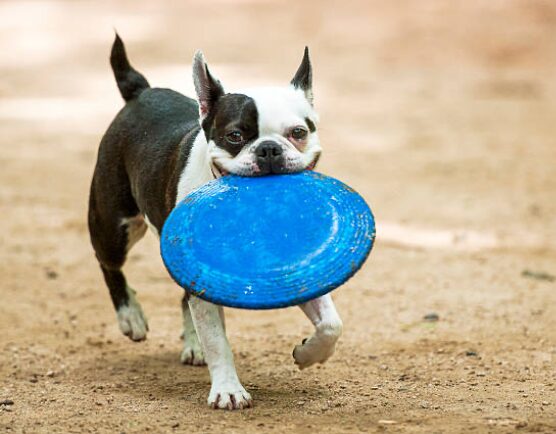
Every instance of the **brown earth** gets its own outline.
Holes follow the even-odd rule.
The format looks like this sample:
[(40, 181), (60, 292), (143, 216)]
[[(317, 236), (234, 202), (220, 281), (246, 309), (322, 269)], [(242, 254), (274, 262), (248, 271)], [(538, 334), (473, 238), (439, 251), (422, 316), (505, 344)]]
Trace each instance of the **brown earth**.
[[(24, 433), (117, 432), (335, 433), (342, 432), (441, 433), (556, 432), (556, 5), (549, 0), (405, 1), (204, 1), (191, 2), (103, 1), (5, 1), (0, 3), (0, 206), (3, 230), (0, 234), (0, 402), (0, 420), (0, 431)], [(212, 68), (225, 84), (285, 83), (296, 69), (305, 43), (313, 52), (316, 104), (321, 113), (320, 137), (326, 149), (319, 169), (354, 186), (371, 203), (378, 222), (378, 239), (370, 260), (358, 275), (334, 294), (346, 328), (335, 355), (327, 364), (299, 372), (290, 352), (312, 329), (298, 308), (265, 312), (228, 311), (228, 329), (240, 376), (257, 403), (254, 409), (236, 412), (212, 411), (205, 406), (210, 382), (207, 369), (180, 365), (180, 289), (171, 282), (160, 260), (156, 240), (151, 234), (132, 252), (127, 269), (150, 321), (149, 340), (135, 345), (120, 335), (109, 298), (89, 244), (85, 220), (88, 187), (100, 137), (121, 104), (107, 60), (115, 26), (125, 39), (133, 62), (154, 84), (191, 92), (190, 61), (195, 48), (203, 48)], [(422, 317), (435, 312), (440, 320), (427, 323)]]

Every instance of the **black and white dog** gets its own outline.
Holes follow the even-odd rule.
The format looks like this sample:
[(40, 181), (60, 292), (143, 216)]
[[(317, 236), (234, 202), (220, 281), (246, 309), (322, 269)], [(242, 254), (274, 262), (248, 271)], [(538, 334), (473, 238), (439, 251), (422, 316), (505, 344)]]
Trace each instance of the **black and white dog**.
[[(290, 84), (283, 87), (257, 88), (228, 94), (209, 70), (200, 51), (193, 59), (193, 79), (197, 96), (196, 101), (169, 89), (151, 88), (145, 77), (129, 64), (122, 40), (117, 36), (112, 48), (110, 60), (120, 92), (126, 103), (108, 129), (101, 141), (91, 187), (88, 220), (91, 240), (113, 302), (121, 331), (133, 341), (145, 340), (148, 329), (147, 320), (133, 290), (128, 285), (122, 270), (128, 252), (150, 227), (158, 236), (170, 211), (193, 189), (213, 179), (230, 173), (246, 176), (259, 176), (271, 173), (291, 173), (313, 168), (322, 152), (316, 129), (318, 117), (313, 107), (312, 84), (312, 69), (307, 48), (300, 66)], [(213, 408), (238, 409), (252, 406), (252, 399), (238, 379), (231, 350), (225, 332), (223, 308), (197, 298), (185, 296), (182, 301), (184, 346), (181, 355), (182, 364), (208, 365), (212, 383), (207, 403)], [(323, 363), (332, 355), (342, 330), (342, 324), (330, 296), (326, 295), (299, 306), (315, 326), (314, 335), (294, 348), (293, 355), (296, 364), (302, 369), (316, 363)]]

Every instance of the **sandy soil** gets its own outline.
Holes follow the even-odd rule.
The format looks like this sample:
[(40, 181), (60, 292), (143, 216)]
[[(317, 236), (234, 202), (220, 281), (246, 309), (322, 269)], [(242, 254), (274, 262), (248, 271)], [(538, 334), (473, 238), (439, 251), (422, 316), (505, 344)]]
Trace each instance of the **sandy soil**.
[[(21, 433), (122, 432), (300, 432), (484, 433), (556, 432), (556, 39), (556, 5), (548, 0), (447, 2), (440, 0), (340, 2), (230, 1), (211, 2), (117, 2), (5, 1), (0, 3), (0, 213), (3, 222), (0, 237), (0, 431)], [(326, 149), (320, 170), (353, 185), (371, 203), (378, 222), (378, 241), (366, 267), (334, 295), (346, 328), (335, 356), (326, 364), (299, 373), (290, 352), (312, 329), (298, 308), (268, 312), (228, 311), (228, 329), (240, 376), (256, 401), (255, 409), (231, 413), (206, 408), (209, 380), (207, 369), (180, 365), (180, 289), (171, 282), (161, 262), (155, 238), (150, 234), (132, 253), (126, 270), (150, 320), (151, 331), (146, 342), (135, 345), (120, 335), (109, 298), (89, 244), (85, 220), (88, 187), (100, 137), (121, 104), (107, 61), (114, 25), (126, 40), (132, 61), (154, 84), (190, 92), (190, 60), (195, 49), (201, 47), (224, 84), (286, 83), (297, 67), (305, 43), (313, 52), (316, 104), (321, 113), (321, 137)], [(422, 319), (435, 312), (439, 321)]]

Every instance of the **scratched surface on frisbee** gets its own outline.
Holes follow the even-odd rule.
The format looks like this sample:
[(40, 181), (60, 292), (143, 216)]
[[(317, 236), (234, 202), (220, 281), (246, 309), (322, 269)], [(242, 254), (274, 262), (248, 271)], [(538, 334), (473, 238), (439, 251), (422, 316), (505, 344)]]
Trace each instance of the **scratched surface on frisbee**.
[(210, 182), (193, 191), (172, 211), (163, 228), (161, 239), (161, 254), (167, 268), (174, 280), (191, 294), (220, 305), (252, 309), (268, 309), (296, 305), (330, 292), (351, 277), (365, 261), (373, 245), (375, 234), (374, 218), (368, 206), (360, 195), (338, 180), (313, 172), (303, 172), (297, 174), (268, 176), (257, 178), (227, 176)]

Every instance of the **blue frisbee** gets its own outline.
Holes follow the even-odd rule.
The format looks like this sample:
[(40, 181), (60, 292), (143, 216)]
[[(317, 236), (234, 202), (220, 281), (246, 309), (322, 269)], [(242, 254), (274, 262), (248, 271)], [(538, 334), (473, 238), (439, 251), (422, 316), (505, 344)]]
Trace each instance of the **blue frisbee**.
[(210, 182), (193, 191), (171, 212), (164, 225), (160, 239), (162, 258), (172, 278), (189, 293), (219, 305), (251, 309), (268, 309), (297, 305), (332, 291), (348, 279), (362, 266), (372, 247), (375, 236), (374, 218), (364, 199), (352, 189), (336, 179), (313, 172), (306, 171), (295, 174), (254, 177), (226, 176)]

